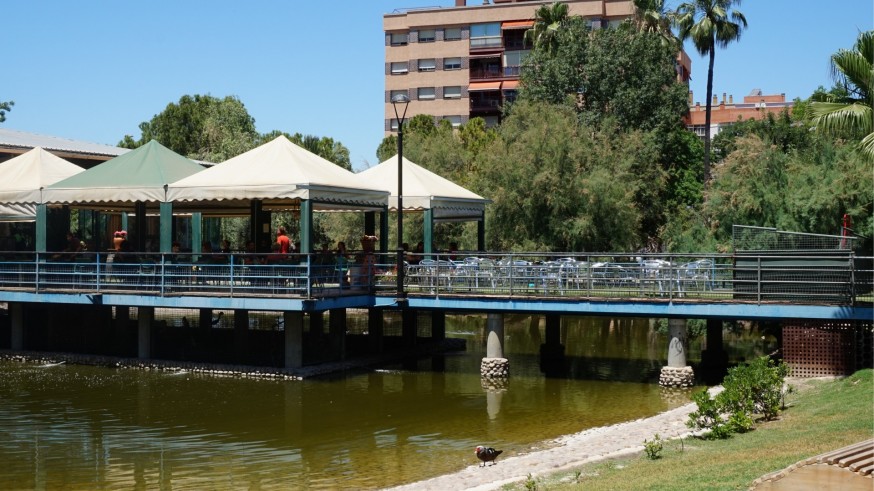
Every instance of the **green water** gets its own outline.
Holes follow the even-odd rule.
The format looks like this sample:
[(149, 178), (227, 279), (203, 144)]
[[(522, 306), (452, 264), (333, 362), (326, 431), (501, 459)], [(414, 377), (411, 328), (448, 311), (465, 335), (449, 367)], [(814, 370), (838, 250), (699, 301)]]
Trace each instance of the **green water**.
[[(42, 365), (0, 362), (0, 489), (373, 489), (410, 482), (457, 470), (476, 463), (472, 449), (479, 444), (496, 446), (512, 456), (560, 435), (652, 415), (686, 402), (689, 396), (665, 393), (653, 382), (665, 357), (665, 338), (651, 330), (646, 320), (573, 319), (565, 322), (561, 335), (567, 356), (564, 375), (553, 379), (542, 376), (538, 354), (544, 327), (524, 317), (508, 317), (505, 352), (512, 366), (509, 387), (503, 391), (483, 390), (478, 372), (484, 349), (483, 333), (484, 317), (448, 317), (448, 335), (467, 339), (468, 352), (426, 359), (384, 369), (317, 380), (295, 381), (265, 381), (176, 373), (63, 365)], [(690, 358), (698, 356), (693, 342)]]

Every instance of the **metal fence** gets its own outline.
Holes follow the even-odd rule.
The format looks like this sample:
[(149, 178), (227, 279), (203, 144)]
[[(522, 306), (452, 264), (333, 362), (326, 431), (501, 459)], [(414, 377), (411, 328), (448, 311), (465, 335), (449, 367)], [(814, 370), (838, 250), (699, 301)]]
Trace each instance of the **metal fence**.
[(841, 236), (805, 233), (781, 231), (774, 228), (734, 225), (732, 231), (732, 239), (733, 247), (736, 253), (786, 252), (841, 251), (847, 252), (853, 249), (856, 238), (851, 236)]

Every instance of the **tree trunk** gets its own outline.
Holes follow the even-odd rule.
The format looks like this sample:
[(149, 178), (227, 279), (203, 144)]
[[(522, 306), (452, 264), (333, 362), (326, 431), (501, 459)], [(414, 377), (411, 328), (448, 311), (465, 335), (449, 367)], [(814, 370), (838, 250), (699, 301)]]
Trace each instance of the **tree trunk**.
[(712, 97), (713, 75), (713, 71), (715, 56), (715, 41), (709, 52), (709, 64), (707, 84), (705, 127), (704, 154), (703, 181), (706, 185), (711, 179), (710, 159), (711, 137), (711, 117)]

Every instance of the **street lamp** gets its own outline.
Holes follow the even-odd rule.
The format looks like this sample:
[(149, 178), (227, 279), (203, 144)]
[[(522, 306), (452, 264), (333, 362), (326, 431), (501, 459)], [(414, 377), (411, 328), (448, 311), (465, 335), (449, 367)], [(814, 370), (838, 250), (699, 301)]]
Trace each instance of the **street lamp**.
[[(403, 190), (403, 127), (406, 115), (408, 105), (410, 101), (409, 97), (405, 94), (397, 94), (390, 99), (393, 106), (398, 127), (398, 155), (397, 172), (398, 176), (397, 197), (397, 299), (405, 298), (403, 285), (404, 279), (403, 228), (403, 204), (402, 200)], [(399, 112), (399, 106), (403, 109)]]

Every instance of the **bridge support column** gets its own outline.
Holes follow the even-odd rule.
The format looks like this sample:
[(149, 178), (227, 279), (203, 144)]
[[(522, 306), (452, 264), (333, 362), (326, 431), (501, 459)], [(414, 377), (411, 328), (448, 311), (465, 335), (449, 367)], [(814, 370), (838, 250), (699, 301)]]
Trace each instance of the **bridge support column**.
[(433, 341), (441, 341), (445, 339), (446, 335), (445, 312), (436, 310), (431, 312), (431, 337)]
[(408, 308), (404, 308), (401, 312), (403, 345), (406, 347), (412, 347), (417, 344), (418, 324), (418, 311)]
[(331, 341), (331, 345), (334, 351), (334, 359), (339, 360), (345, 360), (346, 351), (345, 347), (346, 335), (346, 322), (347, 320), (346, 309), (331, 309), (329, 317), (329, 329)]
[(199, 310), (199, 327), (205, 329), (212, 327), (212, 310), (203, 308)]
[(503, 350), (504, 336), (504, 321), (503, 314), (497, 313), (487, 313), (486, 330), (487, 339), (486, 352), (486, 357), (482, 359), (481, 366), (482, 385), (487, 388), (503, 388), (507, 386), (509, 375), (509, 362), (504, 356)]
[(24, 349), (24, 334), (23, 307), (21, 303), (9, 303), (9, 310), (11, 325), (11, 344), (10, 346), (13, 351), (20, 351)]
[(668, 365), (662, 368), (659, 382), (661, 386), (677, 388), (682, 387), (691, 387), (694, 382), (694, 373), (691, 367), (687, 365), (686, 355), (687, 333), (687, 324), (685, 319), (669, 319)]
[(248, 310), (234, 310), (234, 356), (237, 363), (247, 363), (248, 343), (249, 319), (249, 315)]
[(304, 317), (303, 312), (293, 312), (287, 311), (283, 313), (284, 327), (284, 368), (299, 368), (303, 366), (303, 339)]
[(723, 340), (723, 328), (722, 321), (718, 319), (707, 319), (706, 336), (706, 347), (701, 354), (701, 375), (706, 383), (709, 385), (719, 384), (723, 379), (727, 369), (728, 363), (728, 356), (724, 349)]
[(138, 310), (138, 358), (143, 359), (149, 359), (151, 356), (151, 341), (152, 325), (154, 317), (154, 307), (140, 307)]
[(368, 310), (368, 337), (370, 349), (373, 353), (379, 354), (383, 352), (383, 343), (384, 323), (383, 310), (372, 308)]
[(545, 316), (546, 324), (546, 334), (545, 343), (540, 345), (540, 369), (549, 377), (562, 375), (565, 371), (565, 348), (561, 343), (561, 319), (560, 315), (554, 314), (548, 314)]

